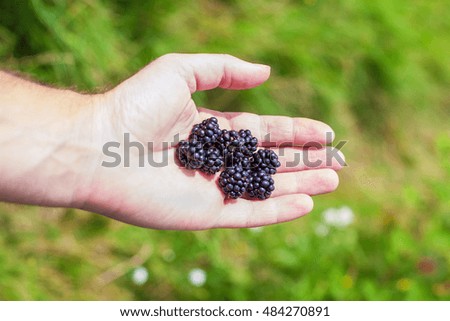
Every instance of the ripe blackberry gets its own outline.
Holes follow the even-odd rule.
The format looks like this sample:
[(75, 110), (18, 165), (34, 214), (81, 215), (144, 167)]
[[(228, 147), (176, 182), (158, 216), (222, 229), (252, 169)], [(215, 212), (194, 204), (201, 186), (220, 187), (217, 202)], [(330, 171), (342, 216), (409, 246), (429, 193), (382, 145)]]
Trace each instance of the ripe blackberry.
[(280, 164), (278, 157), (272, 150), (267, 149), (257, 150), (258, 139), (251, 135), (250, 130), (220, 130), (217, 119), (212, 117), (194, 126), (188, 140), (180, 142), (177, 149), (177, 155), (181, 163), (188, 169), (197, 169), (209, 174), (214, 174), (220, 170), (225, 163), (226, 168), (220, 175), (219, 184), (227, 197), (235, 199), (240, 197), (246, 192), (251, 197), (263, 200), (269, 197), (274, 189), (274, 181), (271, 175), (275, 174)]
[(204, 145), (204, 148), (208, 148), (214, 145), (218, 139), (222, 132), (219, 126), (217, 118), (211, 116), (211, 118), (204, 120), (199, 124), (194, 125), (194, 126), (189, 137), (190, 140), (194, 139), (200, 142)]
[(258, 143), (258, 139), (252, 135), (250, 130), (246, 130), (240, 129), (239, 134), (240, 138), (244, 141), (242, 151), (245, 156), (252, 156), (253, 153), (256, 152)]
[[(226, 166), (232, 166), (243, 162), (246, 163), (249, 161), (255, 151), (256, 151), (258, 142), (257, 138), (252, 135), (250, 130), (241, 130), (238, 132), (234, 130), (222, 130), (222, 133), (218, 140), (218, 142), (222, 148)], [(244, 167), (248, 167), (245, 164)]]
[(205, 161), (204, 160), (203, 165), (200, 170), (208, 174), (214, 174), (219, 171), (222, 167), (224, 163), (222, 155), (220, 149), (219, 149), (215, 147), (211, 147), (206, 150)]
[(202, 143), (194, 139), (193, 140), (185, 141), (184, 140), (179, 143), (177, 150), (177, 154), (180, 161), (186, 168), (191, 169), (197, 169), (201, 168), (204, 163), (205, 159), (206, 152), (203, 148)]
[(238, 139), (239, 135), (237, 131), (233, 130), (231, 130), (223, 129), (217, 141), (221, 146), (224, 151), (228, 150), (227, 148), (230, 144), (232, 142), (237, 139)]
[(227, 168), (220, 174), (219, 183), (224, 193), (229, 197), (235, 199), (241, 197), (246, 190), (250, 177), (250, 171), (245, 169), (238, 165), (236, 166)]
[(261, 169), (251, 171), (250, 178), (249, 182), (248, 182), (246, 190), (249, 196), (253, 198), (257, 198), (263, 200), (268, 198), (275, 189), (274, 182), (270, 174), (266, 173), (266, 170)]
[(218, 172), (223, 165), (223, 158), (221, 154), (221, 149), (216, 147), (218, 138), (222, 132), (215, 117), (211, 117), (211, 118), (204, 120), (199, 124), (194, 125), (188, 141), (181, 141), (176, 152), (180, 161), (187, 169), (199, 169), (205, 173), (212, 174)]
[(265, 173), (273, 175), (277, 172), (277, 169), (281, 164), (278, 159), (278, 155), (272, 150), (268, 149), (261, 149), (254, 153), (253, 156), (251, 167), (255, 171), (261, 170), (265, 171)]

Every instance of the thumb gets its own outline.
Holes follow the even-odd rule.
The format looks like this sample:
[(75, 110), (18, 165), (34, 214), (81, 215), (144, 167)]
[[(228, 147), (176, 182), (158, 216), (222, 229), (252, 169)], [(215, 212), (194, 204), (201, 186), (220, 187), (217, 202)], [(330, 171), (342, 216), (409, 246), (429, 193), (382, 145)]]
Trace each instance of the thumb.
[(152, 69), (170, 69), (178, 74), (186, 83), (191, 93), (198, 91), (213, 89), (218, 87), (228, 89), (245, 89), (255, 87), (266, 81), (270, 75), (270, 67), (266, 65), (256, 64), (250, 63), (229, 55), (223, 54), (168, 54), (157, 59), (148, 66)]

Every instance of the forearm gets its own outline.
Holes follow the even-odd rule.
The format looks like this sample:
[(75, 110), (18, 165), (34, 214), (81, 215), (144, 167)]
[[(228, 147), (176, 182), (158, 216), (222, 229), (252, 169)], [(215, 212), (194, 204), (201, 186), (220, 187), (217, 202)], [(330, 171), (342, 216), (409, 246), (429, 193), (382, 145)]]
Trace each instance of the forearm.
[(91, 109), (91, 96), (78, 94), (72, 91), (50, 88), (33, 83), (0, 71), (0, 200), (4, 201), (51, 206), (75, 206), (82, 201), (82, 189), (86, 175), (81, 175), (81, 171), (88, 155), (88, 140), (85, 139), (88, 121), (92, 114)]

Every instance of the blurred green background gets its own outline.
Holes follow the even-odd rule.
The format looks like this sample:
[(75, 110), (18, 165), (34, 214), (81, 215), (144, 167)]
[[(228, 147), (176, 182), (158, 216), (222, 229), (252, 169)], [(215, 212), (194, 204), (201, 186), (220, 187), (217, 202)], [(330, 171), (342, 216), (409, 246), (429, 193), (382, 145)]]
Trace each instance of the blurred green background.
[(159, 56), (171, 52), (208, 52), (227, 53), (252, 61), (272, 65), (272, 76), (267, 83), (258, 88), (242, 92), (217, 90), (195, 94), (197, 104), (224, 110), (242, 110), (266, 114), (312, 117), (331, 124), (340, 140), (349, 140), (343, 149), (349, 166), (340, 173), (341, 185), (334, 194), (315, 197), (315, 210), (309, 215), (296, 221), (257, 229), (217, 230), (197, 232), (154, 231), (130, 226), (81, 211), (0, 204), (0, 300), (104, 299), (109, 300), (164, 300), (169, 299), (242, 300), (450, 300), (450, 127), (450, 4), (445, 0), (314, 1), (218, 0), (185, 1), (97, 0), (37, 0), (9, 1), (0, 1), (0, 68), (22, 72), (34, 79), (57, 86), (88, 92), (109, 89)]

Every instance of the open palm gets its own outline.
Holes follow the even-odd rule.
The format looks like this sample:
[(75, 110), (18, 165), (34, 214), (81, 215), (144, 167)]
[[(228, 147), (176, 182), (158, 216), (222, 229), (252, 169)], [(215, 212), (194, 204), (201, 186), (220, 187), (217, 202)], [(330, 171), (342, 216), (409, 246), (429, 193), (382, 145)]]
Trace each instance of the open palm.
[[(193, 92), (219, 87), (227, 89), (245, 89), (259, 85), (268, 79), (271, 70), (266, 66), (248, 63), (230, 56), (202, 54), (193, 55), (171, 54), (157, 59), (135, 75), (104, 95), (98, 102), (97, 123), (96, 127), (103, 143), (108, 139), (124, 143), (124, 134), (129, 133), (132, 141), (139, 142), (145, 146), (151, 141), (152, 146), (145, 149), (144, 156), (135, 148), (130, 148), (130, 165), (109, 168), (98, 165), (91, 184), (91, 193), (82, 207), (131, 224), (152, 228), (190, 230), (224, 227), (252, 227), (292, 220), (311, 211), (313, 204), (310, 195), (331, 192), (337, 187), (338, 179), (336, 172), (342, 166), (335, 160), (326, 165), (326, 148), (311, 150), (307, 153), (310, 163), (306, 162), (305, 152), (301, 146), (313, 143), (326, 144), (326, 132), (332, 132), (328, 125), (310, 119), (276, 116), (262, 116), (246, 113), (223, 113), (207, 109), (197, 108), (191, 97)], [(217, 185), (218, 175), (208, 175), (180, 167), (175, 159), (174, 138), (186, 139), (193, 125), (212, 116), (216, 116), (222, 129), (250, 129), (261, 145), (277, 149), (282, 165), (274, 178), (276, 188), (271, 197), (265, 201), (241, 199), (234, 200), (226, 199)], [(166, 166), (150, 165), (147, 161), (149, 156), (156, 163), (166, 162)], [(298, 147), (277, 148), (281, 143), (290, 143)], [(139, 166), (140, 157), (146, 157), (145, 166)], [(318, 161), (322, 164), (313, 167), (308, 165)], [(270, 133), (270, 142), (264, 140)], [(294, 166), (290, 163), (298, 159)]]

